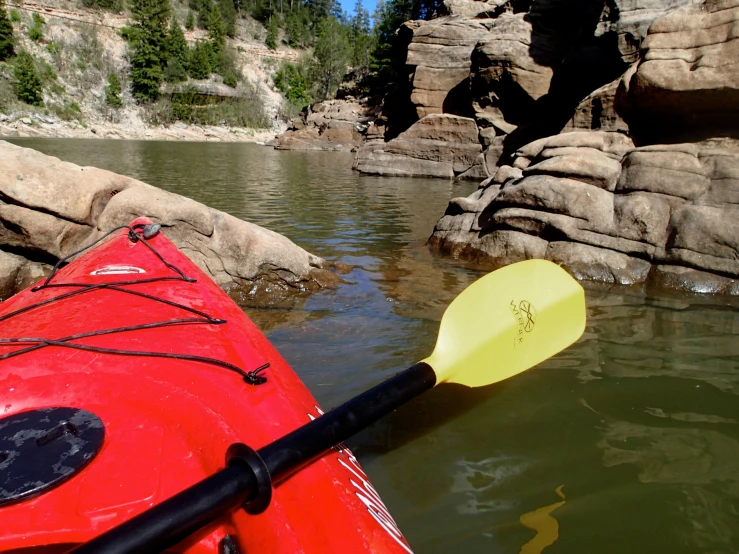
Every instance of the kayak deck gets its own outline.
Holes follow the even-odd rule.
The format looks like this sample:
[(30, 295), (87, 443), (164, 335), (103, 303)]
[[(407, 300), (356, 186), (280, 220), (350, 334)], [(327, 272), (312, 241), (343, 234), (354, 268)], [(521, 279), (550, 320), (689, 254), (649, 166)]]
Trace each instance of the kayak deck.
[[(59, 271), (43, 286), (29, 289), (0, 304), (0, 387), (2, 402), (1, 418), (40, 408), (66, 407), (89, 411), (105, 425), (102, 446), (87, 465), (63, 483), (40, 494), (0, 506), (3, 532), (0, 536), (0, 551), (47, 545), (70, 545), (82, 543), (223, 468), (228, 447), (240, 441), (257, 450), (322, 413), (313, 397), (285, 361), (242, 311), (161, 233), (148, 239), (139, 236), (145, 220), (136, 220), (135, 236), (127, 228)], [(232, 545), (241, 552), (410, 552), (405, 540), (350, 451), (336, 448), (276, 487), (270, 508), (255, 517), (237, 509), (183, 542), (176, 552), (216, 552)]]

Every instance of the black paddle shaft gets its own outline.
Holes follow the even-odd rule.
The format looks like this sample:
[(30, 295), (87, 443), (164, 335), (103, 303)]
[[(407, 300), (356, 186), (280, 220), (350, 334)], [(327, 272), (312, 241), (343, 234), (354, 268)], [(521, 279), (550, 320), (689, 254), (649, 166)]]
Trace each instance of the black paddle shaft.
[[(73, 549), (67, 554), (157, 554), (175, 545), (225, 513), (253, 499), (258, 486), (257, 476), (248, 464), (230, 464), (224, 469), (88, 542)], [(275, 485), (310, 463), (327, 451), (432, 387), (436, 384), (436, 375), (428, 364), (420, 362), (257, 451)]]

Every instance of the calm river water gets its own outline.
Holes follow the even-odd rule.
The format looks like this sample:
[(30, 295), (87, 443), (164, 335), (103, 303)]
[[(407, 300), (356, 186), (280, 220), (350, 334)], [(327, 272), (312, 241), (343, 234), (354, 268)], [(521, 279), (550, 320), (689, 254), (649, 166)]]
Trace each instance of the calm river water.
[[(466, 393), (436, 389), (350, 442), (417, 554), (428, 553), (603, 553), (737, 553), (739, 544), (739, 312), (718, 301), (654, 300), (632, 294), (594, 289), (588, 292), (588, 325), (584, 337), (566, 352), (507, 382)], [(450, 197), (470, 194), (476, 185), (424, 179), (396, 179), (361, 176), (351, 171), (352, 154), (281, 152), (257, 145), (24, 139), (12, 141), (82, 165), (93, 165), (129, 175), (285, 234), (310, 252), (353, 265), (344, 285), (314, 295), (296, 307), (246, 308), (323, 404), (328, 408), (429, 354), (444, 307), (481, 273), (459, 262), (430, 255), (424, 244)]]

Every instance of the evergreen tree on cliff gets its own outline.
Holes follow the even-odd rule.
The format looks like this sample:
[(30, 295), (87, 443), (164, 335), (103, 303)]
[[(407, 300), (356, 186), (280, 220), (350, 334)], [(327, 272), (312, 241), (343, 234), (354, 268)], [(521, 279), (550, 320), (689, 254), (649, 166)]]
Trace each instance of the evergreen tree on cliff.
[(397, 31), (404, 22), (410, 20), (429, 19), (433, 17), (441, 4), (441, 0), (388, 0), (384, 3), (379, 2), (374, 16), (375, 22), (375, 45), (372, 51), (370, 60), (370, 67), (373, 73), (370, 83), (371, 90), (375, 94), (382, 95), (405, 82), (407, 74), (405, 64), (407, 43), (403, 42), (403, 37), (398, 35)]
[(177, 21), (176, 18), (172, 17), (169, 33), (169, 58), (176, 60), (183, 68), (187, 68), (189, 57), (188, 45), (181, 27)]
[(335, 17), (329, 17), (322, 20), (318, 26), (318, 36), (314, 50), (314, 57), (316, 61), (315, 72), (315, 79), (318, 89), (318, 96), (323, 100), (333, 95), (346, 72), (351, 56), (351, 46), (344, 29)]
[(210, 13), (208, 28), (208, 33), (211, 43), (213, 55), (211, 62), (211, 66), (214, 71), (219, 71), (223, 61), (226, 43), (226, 28), (218, 5), (213, 4)]
[(14, 54), (15, 39), (13, 35), (13, 28), (5, 7), (5, 0), (0, 0), (0, 61), (4, 61)]
[(167, 59), (167, 29), (170, 12), (169, 0), (132, 0), (130, 5), (133, 18), (135, 31), (131, 59), (131, 73), (132, 91), (135, 98), (142, 100), (155, 100), (159, 94), (159, 88), (162, 82)]
[(36, 70), (33, 57), (27, 51), (21, 51), (18, 55), (15, 61), (14, 74), (16, 81), (14, 85), (16, 96), (22, 101), (28, 104), (38, 106), (42, 106), (43, 102), (41, 81)]

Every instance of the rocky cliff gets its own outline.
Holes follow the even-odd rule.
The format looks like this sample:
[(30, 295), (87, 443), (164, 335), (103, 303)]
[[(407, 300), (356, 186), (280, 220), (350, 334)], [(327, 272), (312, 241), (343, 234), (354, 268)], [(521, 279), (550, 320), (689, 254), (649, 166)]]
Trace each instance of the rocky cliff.
[[(497, 265), (533, 257), (555, 260), (580, 278), (625, 284), (651, 284), (700, 292), (739, 294), (739, 146), (739, 0), (708, 0), (679, 7), (670, 2), (652, 2), (653, 12), (662, 15), (652, 22), (643, 38), (636, 42), (633, 33), (645, 28), (631, 20), (629, 32), (612, 22), (599, 21), (596, 30), (613, 28), (613, 45), (624, 63), (639, 55), (621, 77), (591, 92), (559, 125), (565, 132), (530, 141), (519, 137), (537, 137), (541, 123), (509, 118), (500, 95), (494, 92), (484, 110), (475, 111), (479, 128), (485, 110), (496, 135), (506, 133), (500, 144), (500, 157), (486, 168), (491, 175), (470, 198), (454, 199), (436, 226), (429, 244), (441, 251)], [(523, 76), (510, 75), (505, 82), (518, 81), (516, 90), (525, 89), (542, 76), (540, 72), (525, 71)], [(516, 128), (502, 129), (496, 122), (499, 117)], [(505, 66), (505, 73), (525, 64), (521, 62)], [(623, 5), (618, 19), (625, 22), (627, 13)], [(554, 74), (547, 95), (555, 88)], [(538, 114), (536, 100), (529, 107)], [(533, 98), (533, 87), (524, 98)], [(488, 88), (500, 81), (493, 77)]]
[(336, 283), (338, 279), (324, 260), (308, 253), (281, 235), (210, 208), (192, 200), (108, 171), (90, 167), (80, 167), (31, 150), (0, 141), (0, 255), (0, 300), (26, 287), (50, 271), (52, 264), (94, 240), (110, 229), (144, 216), (163, 226), (166, 234), (177, 246), (218, 284), (238, 300), (253, 302), (273, 301), (285, 295), (313, 291)]

